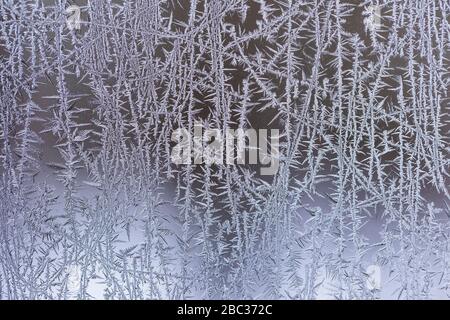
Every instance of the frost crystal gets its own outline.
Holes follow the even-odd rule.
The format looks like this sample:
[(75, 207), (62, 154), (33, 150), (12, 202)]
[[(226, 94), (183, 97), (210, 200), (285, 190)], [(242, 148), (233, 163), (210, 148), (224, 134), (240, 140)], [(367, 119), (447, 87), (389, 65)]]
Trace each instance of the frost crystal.
[[(449, 0), (324, 0), (193, 0), (189, 1), (163, 0), (0, 0), (0, 299), (281, 299), (425, 299), (450, 298), (449, 121)], [(190, 139), (186, 161), (173, 161), (174, 132), (186, 132)], [(226, 149), (220, 138), (230, 131), (270, 133), (244, 137), (239, 150)], [(215, 133), (215, 138), (195, 134), (198, 129)], [(276, 170), (261, 174), (269, 163), (276, 163)], [(210, 149), (220, 143), (222, 152)]]

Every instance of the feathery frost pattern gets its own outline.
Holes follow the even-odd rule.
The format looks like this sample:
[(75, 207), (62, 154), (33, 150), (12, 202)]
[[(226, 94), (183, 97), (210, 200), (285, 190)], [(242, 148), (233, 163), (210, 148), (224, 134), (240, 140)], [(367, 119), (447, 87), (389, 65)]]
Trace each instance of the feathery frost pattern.
[[(188, 0), (94, 0), (1, 0), (0, 11), (0, 299), (322, 299), (429, 299), (450, 297), (449, 91), (449, 2), (445, 0)], [(199, 127), (214, 129), (220, 135), (231, 129), (279, 130), (278, 143), (265, 151), (279, 164), (273, 174), (263, 175), (260, 170), (266, 163), (174, 163), (171, 158), (175, 143), (173, 132), (179, 128), (191, 134)], [(198, 147), (213, 141), (201, 137), (193, 140), (194, 158), (203, 156)]]

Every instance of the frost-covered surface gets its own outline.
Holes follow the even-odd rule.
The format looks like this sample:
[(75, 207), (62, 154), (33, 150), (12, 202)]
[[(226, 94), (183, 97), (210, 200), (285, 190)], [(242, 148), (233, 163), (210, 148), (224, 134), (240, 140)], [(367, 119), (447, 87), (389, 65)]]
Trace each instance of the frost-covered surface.
[[(449, 1), (441, 0), (342, 1), (338, 0), (214, 0), (204, 1), (112, 0), (78, 1), (0, 0), (0, 299), (163, 299), (174, 298), (365, 299), (388, 298), (412, 299), (449, 298), (450, 292), (449, 171)], [(274, 176), (259, 176), (258, 165), (174, 165), (170, 160), (172, 131), (177, 128), (192, 130), (196, 120), (214, 128), (280, 129), (280, 167)]]

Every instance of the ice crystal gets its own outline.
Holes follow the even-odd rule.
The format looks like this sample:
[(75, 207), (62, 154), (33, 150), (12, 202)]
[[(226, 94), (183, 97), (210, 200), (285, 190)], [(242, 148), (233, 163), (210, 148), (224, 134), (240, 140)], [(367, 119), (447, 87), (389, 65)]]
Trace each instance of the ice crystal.
[[(324, 299), (421, 299), (450, 297), (449, 124), (449, 3), (445, 0), (209, 0), (122, 0), (53, 0), (0, 0), (0, 299), (236, 299)], [(277, 158), (278, 169), (270, 175), (260, 175), (266, 160), (251, 164), (196, 162), (202, 155), (198, 148), (212, 139), (199, 137), (190, 141), (194, 151), (190, 162), (176, 163), (170, 159), (174, 148), (173, 132), (180, 129), (193, 134), (198, 126), (223, 134), (229, 130), (279, 130), (279, 143), (264, 151)]]

